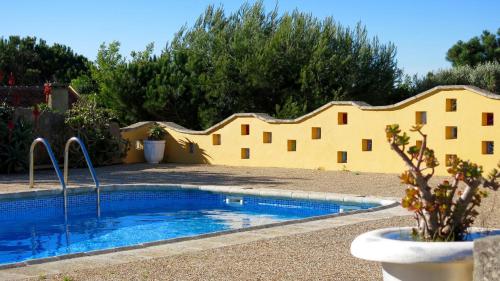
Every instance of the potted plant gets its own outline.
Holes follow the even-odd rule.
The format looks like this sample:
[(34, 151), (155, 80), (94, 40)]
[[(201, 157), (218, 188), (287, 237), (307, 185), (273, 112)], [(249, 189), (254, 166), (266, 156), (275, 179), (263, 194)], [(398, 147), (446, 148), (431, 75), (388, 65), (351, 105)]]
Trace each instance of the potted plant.
[(411, 131), (416, 132), (422, 137), (421, 146), (409, 146), (409, 136), (402, 132), (396, 123), (387, 127), (386, 131), (389, 144), (404, 162), (408, 169), (400, 175), (401, 182), (409, 185), (401, 202), (402, 206), (415, 214), (416, 227), (391, 228), (375, 230), (358, 236), (351, 244), (351, 253), (358, 258), (382, 262), (384, 280), (472, 280), (472, 239), (486, 235), (500, 234), (500, 231), (488, 231), (470, 228), (478, 214), (476, 209), (487, 195), (487, 189), (498, 190), (500, 173), (496, 168), (485, 178), (482, 167), (469, 161), (462, 160), (457, 157), (450, 159), (448, 171), (452, 177), (451, 181), (444, 181), (433, 187), (429, 182), (439, 164), (432, 149), (427, 146), (427, 137), (422, 131), (422, 125), (414, 126)]
[(148, 139), (144, 141), (144, 155), (147, 162), (153, 164), (157, 164), (163, 159), (165, 147), (165, 142), (164, 138), (165, 136), (165, 132), (162, 126), (156, 122), (154, 122), (148, 133)]

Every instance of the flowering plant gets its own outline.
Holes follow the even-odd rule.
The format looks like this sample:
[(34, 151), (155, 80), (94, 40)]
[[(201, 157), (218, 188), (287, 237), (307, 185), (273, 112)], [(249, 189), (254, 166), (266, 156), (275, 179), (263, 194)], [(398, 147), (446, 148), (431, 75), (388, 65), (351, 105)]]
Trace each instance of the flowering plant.
[[(422, 137), (421, 145), (409, 146), (410, 137), (405, 133), (401, 133), (399, 125), (395, 124), (386, 127), (387, 138), (392, 150), (396, 152), (405, 163), (408, 169), (400, 175), (401, 182), (408, 185), (405, 196), (401, 203), (403, 207), (415, 213), (417, 225), (413, 232), (417, 238), (428, 241), (459, 241), (464, 239), (468, 229), (473, 223), (478, 214), (476, 208), (481, 205), (481, 200), (488, 196), (487, 189), (498, 190), (500, 173), (497, 169), (493, 169), (487, 177), (483, 177), (483, 167), (476, 164), (456, 157), (450, 161), (448, 172), (451, 176), (451, 181), (446, 180), (434, 187), (430, 186), (429, 181), (434, 174), (435, 169), (439, 164), (432, 149), (427, 146), (427, 135), (423, 133), (421, 124), (415, 126), (410, 130), (417, 133)], [(497, 167), (500, 168), (500, 162)]]
[(47, 82), (44, 85), (44, 92), (45, 98), (46, 103), (48, 103), (49, 97), (51, 95), (52, 91), (52, 84)]

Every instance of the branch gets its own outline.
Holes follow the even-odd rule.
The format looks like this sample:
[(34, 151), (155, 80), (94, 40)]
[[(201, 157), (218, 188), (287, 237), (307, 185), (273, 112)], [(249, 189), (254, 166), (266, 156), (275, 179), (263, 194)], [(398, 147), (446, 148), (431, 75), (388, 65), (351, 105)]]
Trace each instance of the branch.
[(411, 160), (399, 146), (394, 142), (394, 141), (390, 143), (391, 148), (400, 156), (405, 163), (406, 165), (411, 171), (416, 172), (418, 171), (418, 169)]
[(427, 135), (423, 134), (419, 128), (417, 131), (422, 137), (423, 138), (422, 145), (420, 149), (419, 154), (417, 160), (417, 169), (420, 169), (421, 164), (423, 161), (424, 152), (427, 146), (426, 141), (427, 143)]

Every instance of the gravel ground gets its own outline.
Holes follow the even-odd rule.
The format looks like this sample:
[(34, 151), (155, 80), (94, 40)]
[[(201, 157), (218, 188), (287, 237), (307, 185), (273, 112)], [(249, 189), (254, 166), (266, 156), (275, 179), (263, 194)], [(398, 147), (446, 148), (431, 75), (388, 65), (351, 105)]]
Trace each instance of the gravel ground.
[[(297, 235), (293, 235), (232, 246), (163, 258), (158, 258), (146, 261), (71, 272), (62, 275), (44, 276), (45, 280), (63, 280), (66, 276), (72, 280), (272, 280), (381, 280), (380, 265), (353, 258), (349, 252), (349, 246), (354, 237), (366, 231), (383, 227), (414, 225), (410, 216), (347, 226)], [(404, 189), (396, 175), (312, 170), (271, 168), (257, 168), (197, 165), (178, 165), (168, 164), (151, 166), (143, 164), (104, 167), (96, 169), (102, 184), (117, 183), (177, 183), (251, 186), (255, 188), (272, 188), (345, 193), (376, 196), (401, 197)], [(487, 227), (500, 227), (500, 192), (492, 192), (480, 208), (480, 214), (475, 225)], [(0, 193), (27, 190), (27, 175), (0, 176)], [(36, 171), (37, 189), (57, 188), (57, 181), (52, 171)], [(87, 170), (77, 169), (70, 172), (70, 182), (79, 185), (91, 183)]]

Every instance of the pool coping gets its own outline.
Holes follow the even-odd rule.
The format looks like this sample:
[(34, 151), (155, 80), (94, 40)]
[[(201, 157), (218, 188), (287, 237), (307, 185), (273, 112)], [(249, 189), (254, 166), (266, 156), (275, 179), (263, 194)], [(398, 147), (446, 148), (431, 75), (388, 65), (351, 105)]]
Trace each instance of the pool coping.
[[(337, 202), (358, 203), (378, 204), (381, 206), (338, 213), (273, 223), (243, 228), (207, 233), (199, 235), (175, 238), (107, 249), (62, 255), (50, 257), (29, 260), (21, 262), (0, 265), (0, 270), (24, 267), (33, 265), (65, 260), (81, 257), (86, 257), (132, 250), (186, 241), (196, 240), (230, 234), (303, 223), (347, 216), (357, 214), (376, 212), (395, 207), (401, 205), (392, 198), (366, 196), (347, 194), (293, 190), (288, 190), (231, 186), (203, 185), (167, 184), (111, 184), (101, 186), (101, 191), (147, 190), (166, 190), (177, 189), (198, 190), (236, 195), (249, 195), (279, 198), (287, 198)], [(61, 194), (62, 190), (51, 189), (47, 190), (24, 191), (0, 194), (0, 200), (43, 197)], [(95, 191), (95, 187), (78, 187), (68, 188), (68, 194), (78, 194)]]

